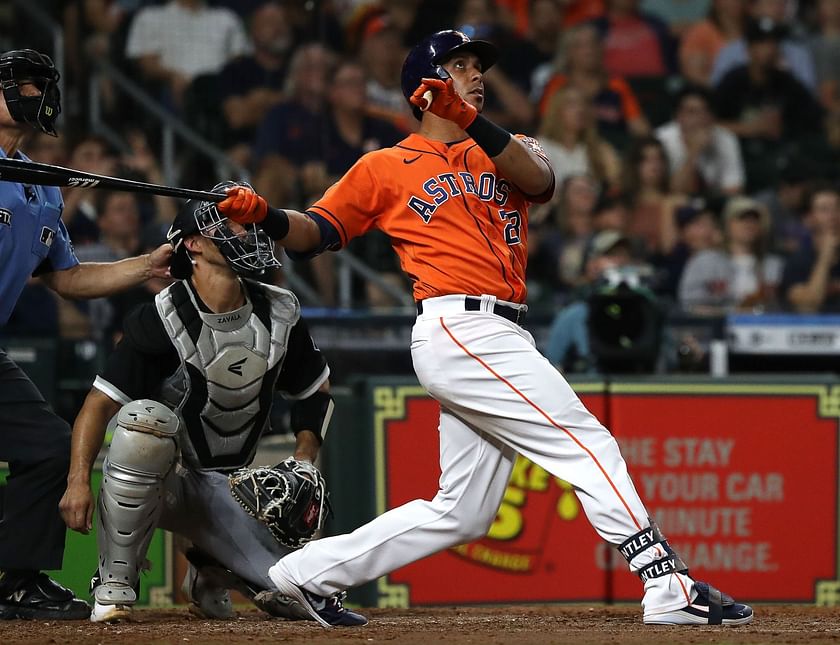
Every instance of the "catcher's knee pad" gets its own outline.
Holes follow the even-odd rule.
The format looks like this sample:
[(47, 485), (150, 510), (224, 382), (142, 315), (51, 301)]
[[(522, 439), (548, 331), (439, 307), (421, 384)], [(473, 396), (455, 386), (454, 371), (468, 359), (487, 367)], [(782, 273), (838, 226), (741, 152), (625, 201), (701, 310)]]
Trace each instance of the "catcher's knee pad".
[(137, 582), (141, 565), (161, 512), (161, 500), (163, 479), (173, 465), (177, 450), (176, 438), (179, 422), (175, 414), (165, 406), (152, 400), (138, 400), (125, 405), (119, 411), (111, 445), (103, 467), (103, 478), (98, 502), (99, 520), (98, 533), (99, 569), (102, 585), (111, 589), (98, 588), (95, 593), (97, 601), (104, 603), (130, 603), (137, 600), (133, 590)]

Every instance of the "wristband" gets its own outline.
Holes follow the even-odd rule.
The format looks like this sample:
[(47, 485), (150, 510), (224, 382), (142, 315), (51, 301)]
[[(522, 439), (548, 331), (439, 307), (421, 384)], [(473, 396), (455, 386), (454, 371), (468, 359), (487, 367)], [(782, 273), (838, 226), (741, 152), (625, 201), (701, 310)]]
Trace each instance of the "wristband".
[(268, 207), (267, 214), (260, 224), (265, 233), (273, 240), (282, 240), (288, 234), (290, 226), (288, 214), (283, 210), (271, 207)]
[(510, 141), (512, 136), (509, 132), (498, 126), (479, 114), (474, 120), (465, 130), (468, 135), (492, 158), (497, 156), (503, 151)]

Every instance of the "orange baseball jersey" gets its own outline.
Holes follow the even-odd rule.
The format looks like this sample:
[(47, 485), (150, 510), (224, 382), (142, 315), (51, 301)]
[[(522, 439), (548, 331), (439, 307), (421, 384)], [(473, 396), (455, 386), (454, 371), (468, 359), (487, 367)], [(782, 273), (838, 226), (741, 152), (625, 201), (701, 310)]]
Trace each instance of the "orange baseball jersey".
[[(550, 200), (553, 187), (541, 196), (527, 196), (508, 180), (498, 175), (495, 165), (483, 150), (470, 138), (451, 144), (430, 140), (415, 133), (393, 147), (374, 151), (364, 156), (308, 210), (325, 218), (339, 233), (341, 245), (373, 228), (378, 228), (389, 236), (404, 271), (412, 281), (415, 300), (450, 294), (488, 294), (507, 301), (522, 303), (526, 296), (527, 229), (528, 203)], [(546, 157), (536, 140), (517, 135), (539, 155)]]

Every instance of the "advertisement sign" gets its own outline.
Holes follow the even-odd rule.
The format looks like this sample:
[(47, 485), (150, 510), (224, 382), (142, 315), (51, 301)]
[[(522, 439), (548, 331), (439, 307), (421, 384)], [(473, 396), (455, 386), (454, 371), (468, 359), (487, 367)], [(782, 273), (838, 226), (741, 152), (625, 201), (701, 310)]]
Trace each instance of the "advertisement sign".
[[(763, 384), (695, 383), (614, 383), (607, 389), (597, 384), (576, 387), (586, 405), (616, 436), (642, 499), (696, 579), (706, 580), (738, 598), (761, 601), (837, 603), (840, 599), (837, 569), (838, 418), (840, 414), (840, 388), (823, 385), (768, 385)], [(486, 537), (413, 563), (378, 581), (379, 605), (564, 601), (641, 600), (641, 582), (627, 571), (626, 561), (594, 532), (570, 486), (522, 457), (518, 459), (497, 516)], [(374, 393), (379, 513), (417, 498), (431, 499), (438, 489), (438, 405), (419, 388), (376, 386)]]

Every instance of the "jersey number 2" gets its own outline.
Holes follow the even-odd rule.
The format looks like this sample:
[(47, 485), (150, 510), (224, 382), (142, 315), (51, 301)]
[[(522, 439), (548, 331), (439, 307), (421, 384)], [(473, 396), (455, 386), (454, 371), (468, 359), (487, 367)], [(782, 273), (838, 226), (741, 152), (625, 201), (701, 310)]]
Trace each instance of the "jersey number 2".
[(520, 235), (521, 218), (518, 211), (512, 211), (500, 210), (499, 215), (502, 220), (507, 222), (504, 230), (505, 240), (508, 245), (516, 245), (521, 242)]

